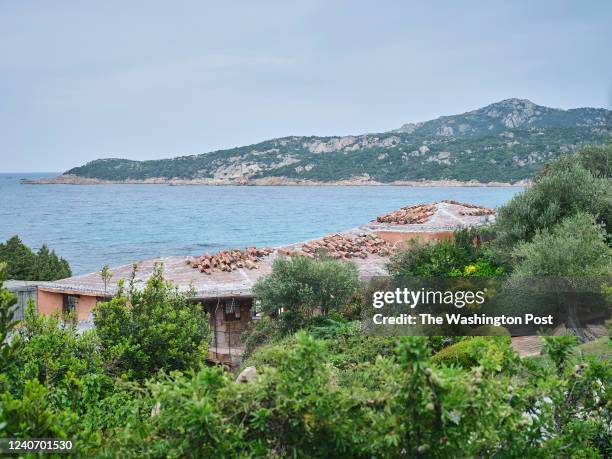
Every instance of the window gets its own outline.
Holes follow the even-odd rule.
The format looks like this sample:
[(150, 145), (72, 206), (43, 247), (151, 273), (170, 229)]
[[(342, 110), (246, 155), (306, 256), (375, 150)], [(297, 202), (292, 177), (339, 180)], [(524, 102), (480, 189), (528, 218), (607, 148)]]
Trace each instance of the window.
[(224, 306), (224, 315), (225, 321), (231, 321), (240, 320), (240, 304), (233, 298), (230, 300), (226, 300)]
[(67, 313), (76, 312), (76, 310), (78, 302), (79, 295), (67, 294), (64, 295), (63, 309), (63, 313)]

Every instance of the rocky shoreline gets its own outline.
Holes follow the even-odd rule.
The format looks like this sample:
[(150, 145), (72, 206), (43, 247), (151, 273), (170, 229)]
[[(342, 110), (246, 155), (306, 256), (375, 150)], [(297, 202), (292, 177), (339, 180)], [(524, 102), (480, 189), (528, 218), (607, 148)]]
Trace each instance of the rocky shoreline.
[(423, 187), (437, 186), (442, 187), (523, 187), (530, 184), (530, 180), (523, 180), (515, 183), (495, 182), (487, 182), (448, 180), (398, 181), (383, 183), (359, 177), (350, 179), (328, 182), (280, 177), (271, 177), (252, 179), (243, 178), (231, 179), (212, 179), (208, 178), (196, 179), (169, 179), (161, 177), (146, 179), (106, 180), (66, 174), (55, 177), (35, 179), (22, 179), (20, 183), (28, 185), (52, 185), (56, 184), (85, 185), (132, 184), (154, 184), (174, 186), (204, 185), (213, 186), (339, 186), (400, 186)]

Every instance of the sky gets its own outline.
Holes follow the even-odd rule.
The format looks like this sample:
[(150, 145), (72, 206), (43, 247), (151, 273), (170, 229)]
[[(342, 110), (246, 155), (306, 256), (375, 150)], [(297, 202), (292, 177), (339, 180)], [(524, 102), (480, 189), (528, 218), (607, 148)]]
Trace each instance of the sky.
[(202, 153), (289, 135), (341, 135), (388, 131), (408, 122), (416, 122), (475, 109), (510, 97), (527, 98), (538, 104), (559, 108), (612, 107), (612, 2), (606, 1), (388, 1), (179, 1), (108, 1), (100, 2), (7, 0), (0, 2), (0, 172), (63, 171), (98, 158), (154, 159)]

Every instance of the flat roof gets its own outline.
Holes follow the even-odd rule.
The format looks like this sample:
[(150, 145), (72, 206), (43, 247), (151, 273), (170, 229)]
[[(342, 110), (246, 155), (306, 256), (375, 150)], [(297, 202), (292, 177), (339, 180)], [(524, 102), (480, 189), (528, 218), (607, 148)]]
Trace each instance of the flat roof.
[[(236, 268), (232, 272), (215, 270), (210, 274), (201, 273), (188, 263), (195, 256), (173, 256), (150, 259), (139, 262), (135, 278), (135, 286), (143, 289), (157, 263), (163, 263), (164, 277), (175, 285), (182, 291), (194, 290), (196, 298), (202, 299), (222, 297), (242, 297), (251, 296), (252, 287), (259, 278), (271, 273), (273, 261), (280, 255), (279, 251), (297, 251), (311, 240), (275, 248), (272, 253), (260, 259), (256, 269)], [(380, 232), (415, 233), (433, 233), (454, 231), (461, 228), (481, 225), (494, 221), (494, 215), (490, 214), (478, 215), (478, 209), (491, 210), (476, 206), (449, 201), (431, 203), (430, 214), (426, 220), (419, 223), (382, 223), (375, 220), (361, 226), (337, 234), (353, 237)], [(42, 290), (98, 296), (113, 296), (117, 291), (117, 283), (120, 279), (129, 280), (134, 266), (130, 264), (111, 268), (112, 276), (105, 290), (103, 281), (99, 272), (76, 276), (58, 281), (37, 283)], [(358, 269), (360, 278), (364, 279), (387, 274), (386, 265), (389, 258), (370, 253), (366, 258), (352, 258)]]

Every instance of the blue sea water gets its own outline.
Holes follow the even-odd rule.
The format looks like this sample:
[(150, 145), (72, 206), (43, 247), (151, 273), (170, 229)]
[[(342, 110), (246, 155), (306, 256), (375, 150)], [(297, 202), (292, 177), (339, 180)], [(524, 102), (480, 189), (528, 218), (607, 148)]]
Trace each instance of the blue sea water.
[(449, 199), (496, 207), (508, 201), (521, 188), (445, 187), (325, 186), (321, 187), (281, 186), (249, 187), (237, 186), (95, 185), (21, 185), (18, 179), (57, 175), (58, 174), (0, 174), (0, 242), (16, 234), (28, 245), (36, 249), (44, 243), (68, 260), (75, 274), (97, 271), (106, 263), (112, 266), (160, 256), (177, 255), (194, 255), (226, 248), (239, 248), (247, 246), (274, 246), (309, 239), (360, 225), (383, 213), (411, 204)]

